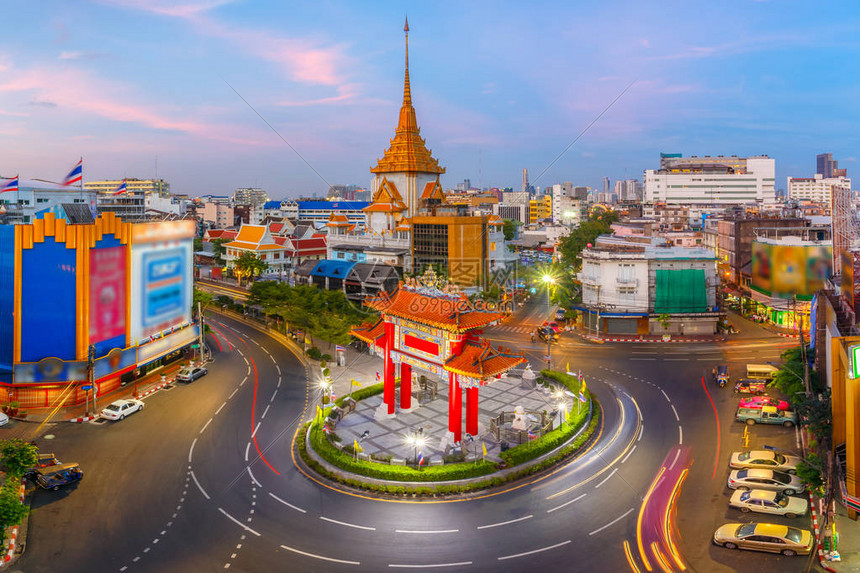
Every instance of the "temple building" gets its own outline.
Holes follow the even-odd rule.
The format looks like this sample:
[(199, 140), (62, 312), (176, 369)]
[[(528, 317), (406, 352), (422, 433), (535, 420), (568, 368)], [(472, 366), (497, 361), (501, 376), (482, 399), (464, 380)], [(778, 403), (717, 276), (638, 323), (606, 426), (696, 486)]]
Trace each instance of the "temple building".
[(371, 183), (372, 201), (364, 210), (364, 225), (348, 225), (343, 217), (334, 214), (328, 221), (328, 259), (344, 258), (346, 252), (355, 253), (364, 250), (377, 251), (381, 248), (409, 253), (396, 261), (404, 271), (421, 273), (431, 264), (444, 273), (448, 279), (464, 288), (484, 287), (490, 276), (509, 263), (501, 222), (496, 216), (472, 215), (468, 206), (448, 204), (440, 179), (445, 170), (433, 156), (421, 135), (412, 101), (408, 55), (408, 21), (404, 28), (406, 43), (403, 99), (395, 133), (383, 155), (370, 170), (373, 175)]

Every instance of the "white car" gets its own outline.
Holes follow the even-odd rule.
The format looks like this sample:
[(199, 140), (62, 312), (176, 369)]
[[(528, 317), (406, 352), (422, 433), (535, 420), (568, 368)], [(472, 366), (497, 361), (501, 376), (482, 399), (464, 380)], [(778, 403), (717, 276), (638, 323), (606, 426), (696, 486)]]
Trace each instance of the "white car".
[(792, 495), (805, 491), (805, 485), (798, 476), (777, 471), (760, 469), (731, 470), (726, 485), (731, 489), (742, 490), (763, 489), (780, 492), (786, 495)]
[(790, 518), (805, 515), (808, 508), (808, 502), (805, 498), (791, 497), (778, 492), (756, 489), (746, 491), (735, 491), (729, 503), (729, 507), (746, 513), (751, 511), (761, 513), (780, 515)]
[(0, 412), (0, 426), (3, 426), (9, 423), (9, 418), (7, 414)]
[(769, 469), (794, 474), (797, 466), (800, 462), (802, 458), (795, 456), (782, 454), (768, 450), (755, 450), (747, 452), (734, 452), (731, 457), (729, 466), (734, 469)]
[(142, 401), (134, 399), (125, 399), (123, 400), (118, 400), (109, 405), (101, 411), (100, 416), (103, 418), (110, 420), (122, 420), (127, 416), (143, 409), (144, 405)]

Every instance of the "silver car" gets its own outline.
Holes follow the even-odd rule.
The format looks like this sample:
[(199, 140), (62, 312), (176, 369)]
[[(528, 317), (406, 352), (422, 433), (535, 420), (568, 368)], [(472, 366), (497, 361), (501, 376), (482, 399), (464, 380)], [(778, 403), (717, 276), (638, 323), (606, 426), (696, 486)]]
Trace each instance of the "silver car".
[(792, 495), (805, 491), (805, 485), (797, 476), (773, 470), (756, 469), (731, 470), (727, 482), (727, 486), (732, 489), (748, 490), (761, 489), (780, 492), (786, 495)]
[(790, 473), (796, 473), (796, 467), (802, 461), (800, 457), (778, 453), (770, 450), (754, 450), (747, 452), (734, 452), (730, 459), (730, 467), (734, 469), (743, 469), (747, 468), (760, 469), (768, 469)]
[(736, 490), (729, 503), (729, 507), (744, 512), (753, 512), (784, 516), (790, 518), (806, 515), (809, 502), (804, 498), (787, 496), (779, 492), (757, 489), (753, 489), (748, 491)]

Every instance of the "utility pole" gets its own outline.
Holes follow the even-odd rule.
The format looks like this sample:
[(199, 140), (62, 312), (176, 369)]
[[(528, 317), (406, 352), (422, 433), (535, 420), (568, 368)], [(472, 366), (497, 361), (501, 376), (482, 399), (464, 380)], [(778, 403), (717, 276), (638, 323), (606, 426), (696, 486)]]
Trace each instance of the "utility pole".
[(200, 301), (198, 301), (198, 312), (199, 334), (199, 340), (198, 342), (200, 350), (200, 362), (202, 366), (204, 359), (204, 349), (203, 345), (204, 339), (204, 324)]
[(94, 384), (94, 368), (95, 350), (95, 346), (91, 344), (88, 348), (87, 361), (87, 380), (93, 395), (93, 412), (97, 411), (97, 390)]

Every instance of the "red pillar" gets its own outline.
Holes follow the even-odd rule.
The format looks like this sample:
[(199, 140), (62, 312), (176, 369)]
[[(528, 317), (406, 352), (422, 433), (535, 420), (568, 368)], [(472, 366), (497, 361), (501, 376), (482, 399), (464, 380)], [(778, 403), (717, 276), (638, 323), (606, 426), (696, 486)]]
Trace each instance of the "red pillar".
[(400, 367), (400, 405), (401, 409), (411, 409), (411, 398), (412, 380), (411, 365), (401, 362)]
[(457, 442), (461, 441), (462, 433), (462, 399), (460, 387), (456, 374), (449, 372), (449, 431), (453, 433), (454, 440)]
[(383, 382), (384, 386), (383, 396), (384, 402), (387, 406), (387, 414), (395, 414), (395, 394), (396, 390), (395, 383), (395, 367), (390, 355), (394, 344), (394, 325), (386, 322), (385, 326), (386, 334)]
[(472, 387), (466, 389), (466, 432), (476, 437), (478, 433), (478, 413), (479, 391), (478, 386)]

